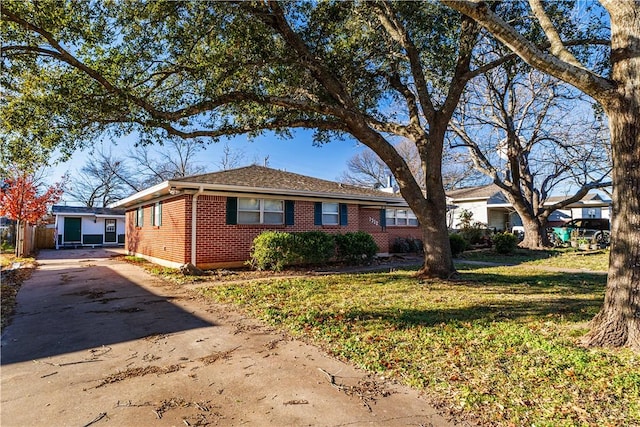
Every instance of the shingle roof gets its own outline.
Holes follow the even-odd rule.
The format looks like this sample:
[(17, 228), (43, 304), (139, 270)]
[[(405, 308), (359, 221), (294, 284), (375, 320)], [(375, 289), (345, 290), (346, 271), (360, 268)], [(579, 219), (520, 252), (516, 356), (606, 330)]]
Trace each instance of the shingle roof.
[(475, 199), (487, 199), (498, 193), (503, 191), (496, 185), (492, 183), (488, 185), (470, 187), (453, 190), (447, 192), (447, 196), (454, 200)]
[(102, 215), (125, 216), (125, 210), (116, 208), (92, 207), (64, 206), (60, 205), (53, 205), (52, 208), (52, 214), (73, 214), (80, 215), (85, 214)]
[(292, 191), (326, 193), (338, 195), (368, 197), (402, 198), (379, 190), (339, 183), (257, 165), (250, 166), (217, 172), (192, 176), (170, 180), (174, 183), (178, 182), (185, 183), (239, 186), (260, 189), (287, 190)]

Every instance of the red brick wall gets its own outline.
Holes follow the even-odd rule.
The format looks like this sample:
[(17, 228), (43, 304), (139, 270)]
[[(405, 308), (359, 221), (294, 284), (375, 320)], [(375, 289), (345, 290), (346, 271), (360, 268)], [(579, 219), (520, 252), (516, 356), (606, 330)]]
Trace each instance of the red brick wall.
[(386, 227), (389, 246), (390, 247), (392, 246), (396, 238), (410, 238), (423, 240), (422, 229), (418, 226), (389, 226)]
[(380, 209), (378, 208), (373, 209), (361, 208), (359, 211), (360, 230), (371, 234), (379, 249), (379, 252), (386, 253), (389, 251), (389, 242), (387, 232), (384, 231), (380, 223)]
[(190, 226), (191, 220), (190, 215), (191, 207), (190, 196), (179, 196), (172, 199), (162, 201), (162, 224), (158, 226), (152, 226), (151, 208), (152, 204), (143, 206), (144, 216), (142, 227), (135, 227), (136, 210), (131, 210), (126, 213), (127, 230), (125, 248), (130, 252), (142, 254), (182, 264), (188, 262), (190, 249), (189, 243), (191, 231)]
[(320, 226), (314, 225), (314, 203), (309, 201), (295, 201), (294, 216), (294, 225), (226, 225), (226, 196), (200, 196), (198, 200), (197, 247), (197, 262), (198, 266), (211, 267), (227, 264), (239, 265), (249, 259), (251, 246), (254, 238), (264, 231), (271, 230), (293, 232), (319, 230), (329, 233), (342, 233), (358, 231), (360, 224), (357, 205), (348, 205), (348, 226)]
[[(372, 235), (381, 252), (388, 252), (390, 245), (396, 237), (407, 237), (422, 238), (420, 227), (387, 227), (384, 231), (380, 225), (380, 209), (366, 209), (354, 204), (348, 204), (348, 226), (314, 226), (314, 201), (295, 201), (294, 218), (294, 225), (226, 225), (226, 197), (202, 195), (197, 199), (197, 265), (206, 268), (236, 265), (242, 265), (250, 256), (250, 248), (255, 237), (264, 231), (271, 230), (295, 232), (318, 230), (330, 233), (340, 233), (364, 231)], [(144, 221), (142, 227), (135, 227), (136, 209), (126, 212), (127, 229), (126, 247), (128, 251), (183, 264), (191, 261), (191, 218), (192, 196), (182, 195), (162, 202), (162, 225), (158, 227), (152, 226), (151, 204), (144, 206)]]

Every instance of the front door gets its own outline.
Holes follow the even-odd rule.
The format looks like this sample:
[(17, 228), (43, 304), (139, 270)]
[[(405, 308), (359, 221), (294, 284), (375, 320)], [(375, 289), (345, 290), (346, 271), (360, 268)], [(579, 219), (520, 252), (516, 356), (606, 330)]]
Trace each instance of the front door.
[(105, 243), (116, 243), (117, 239), (116, 230), (116, 219), (105, 219)]
[(64, 243), (75, 242), (81, 242), (81, 218), (64, 217)]

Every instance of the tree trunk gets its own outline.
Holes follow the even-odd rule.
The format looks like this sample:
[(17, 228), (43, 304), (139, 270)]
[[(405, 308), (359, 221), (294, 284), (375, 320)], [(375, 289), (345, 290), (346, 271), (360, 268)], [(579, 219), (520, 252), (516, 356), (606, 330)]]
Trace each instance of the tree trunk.
[(519, 245), (521, 247), (531, 249), (543, 249), (550, 246), (546, 231), (546, 221), (542, 222), (539, 218), (529, 218), (524, 215), (520, 215), (525, 230), (524, 239)]
[(591, 322), (591, 329), (582, 342), (589, 346), (627, 346), (640, 349), (640, 40), (640, 7), (635, 3), (635, 14), (617, 6), (611, 7), (612, 56), (612, 79), (619, 83), (609, 102), (603, 105), (609, 120), (613, 161), (613, 211), (610, 262), (604, 306)]
[(432, 126), (430, 133), (429, 141), (419, 149), (422, 161), (425, 165), (425, 202), (421, 211), (416, 213), (422, 227), (424, 256), (424, 264), (418, 272), (418, 277), (428, 277), (449, 278), (456, 274), (452, 256), (447, 225), (446, 197), (442, 177), (442, 162), (444, 138), (447, 123), (443, 126)]
[(640, 178), (640, 137), (638, 128), (640, 127), (640, 108), (638, 108), (639, 95), (631, 105), (627, 104), (627, 111), (617, 111), (609, 114), (613, 151), (614, 168), (613, 173), (614, 186), (612, 199), (613, 205), (610, 262), (604, 306), (591, 322), (591, 330), (583, 339), (584, 344), (591, 346), (628, 346), (640, 349)]
[(522, 220), (525, 231), (524, 239), (518, 246), (530, 249), (542, 249), (551, 246), (546, 232), (547, 222), (548, 215), (542, 215), (536, 216), (531, 212), (536, 207), (529, 208), (523, 198), (510, 193), (506, 193), (507, 198), (514, 208)]

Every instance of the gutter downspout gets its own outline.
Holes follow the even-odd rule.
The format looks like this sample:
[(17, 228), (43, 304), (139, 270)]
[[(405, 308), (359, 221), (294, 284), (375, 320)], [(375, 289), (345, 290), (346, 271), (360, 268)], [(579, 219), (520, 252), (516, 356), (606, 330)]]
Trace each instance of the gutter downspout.
[(200, 185), (198, 192), (193, 194), (192, 199), (192, 206), (191, 229), (191, 264), (196, 267), (196, 250), (197, 246), (196, 242), (197, 228), (196, 224), (197, 222), (197, 200), (199, 196), (204, 192), (204, 187)]

